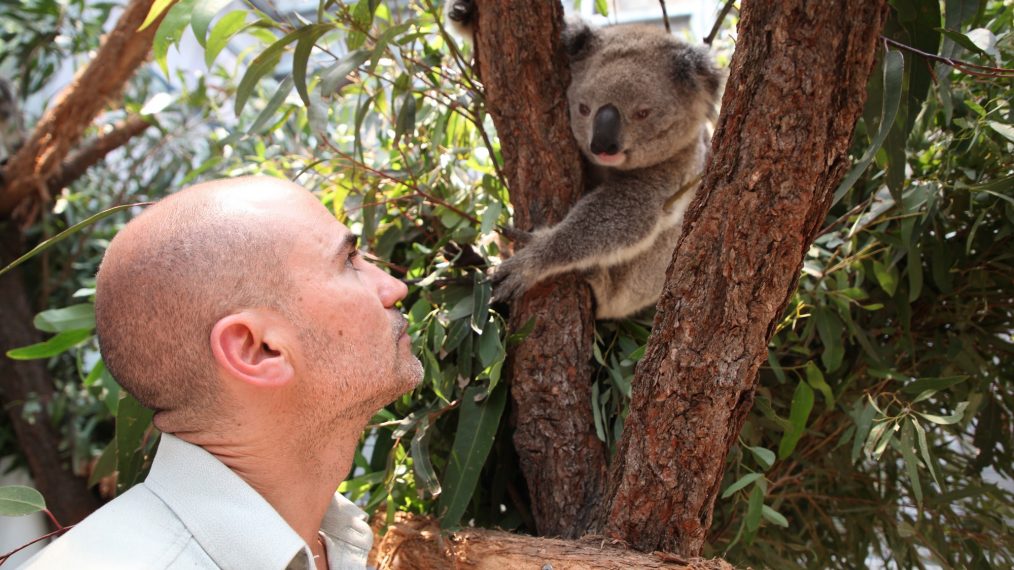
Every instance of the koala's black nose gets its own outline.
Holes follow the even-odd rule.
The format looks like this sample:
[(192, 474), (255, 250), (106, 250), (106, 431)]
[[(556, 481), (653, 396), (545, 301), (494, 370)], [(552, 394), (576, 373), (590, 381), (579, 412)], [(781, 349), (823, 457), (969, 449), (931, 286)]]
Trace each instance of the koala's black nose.
[(596, 113), (593, 124), (592, 142), (590, 146), (592, 153), (612, 155), (619, 152), (619, 137), (621, 124), (619, 110), (612, 104), (601, 107)]

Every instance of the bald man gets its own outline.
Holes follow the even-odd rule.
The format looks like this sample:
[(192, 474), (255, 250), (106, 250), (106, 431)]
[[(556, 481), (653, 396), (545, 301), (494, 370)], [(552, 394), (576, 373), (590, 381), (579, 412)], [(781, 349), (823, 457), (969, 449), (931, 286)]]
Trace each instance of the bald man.
[(128, 568), (339, 569), (364, 567), (373, 538), (362, 511), (334, 490), (350, 470), (359, 435), (374, 412), (420, 382), (423, 367), (411, 353), (406, 321), (395, 306), (407, 294), (405, 285), (361, 257), (354, 235), (303, 187), (272, 178), (240, 178), (201, 184), (172, 195), (148, 209), (119, 232), (107, 250), (97, 277), (96, 322), (104, 362), (121, 386), (154, 412), (154, 424), (163, 434), (148, 477), (73, 528), (26, 564), (34, 568)]

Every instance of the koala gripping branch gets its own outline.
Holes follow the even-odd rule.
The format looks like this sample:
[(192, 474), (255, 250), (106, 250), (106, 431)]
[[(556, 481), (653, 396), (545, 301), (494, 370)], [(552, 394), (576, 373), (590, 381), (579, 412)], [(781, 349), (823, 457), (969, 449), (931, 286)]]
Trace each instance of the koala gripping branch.
[(642, 550), (664, 550), (684, 556), (698, 555), (705, 541), (728, 453), (753, 402), (758, 368), (766, 358), (768, 341), (796, 283), (804, 255), (831, 206), (833, 190), (849, 165), (848, 148), (866, 96), (866, 87), (884, 17), (884, 0), (749, 2), (744, 0), (731, 72), (712, 148), (713, 158), (684, 225), (684, 235), (670, 266), (650, 342), (634, 379), (630, 413), (613, 462), (599, 521), (602, 532)]

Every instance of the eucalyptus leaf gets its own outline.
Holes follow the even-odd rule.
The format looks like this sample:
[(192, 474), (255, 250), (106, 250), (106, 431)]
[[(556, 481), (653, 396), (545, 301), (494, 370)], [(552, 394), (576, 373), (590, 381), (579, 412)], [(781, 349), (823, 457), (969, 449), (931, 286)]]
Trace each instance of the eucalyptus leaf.
[(458, 424), (446, 471), (442, 481), (443, 492), (440, 497), (437, 506), (440, 519), (441, 528), (447, 529), (457, 527), (464, 512), (473, 495), (481, 469), (491, 448), (506, 401), (507, 389), (501, 386), (479, 404), (474, 399), (486, 392), (481, 386), (472, 386), (464, 391), (458, 417)]
[(31, 514), (46, 509), (45, 501), (42, 495), (35, 488), (19, 485), (10, 485), (6, 486), (0, 486), (0, 516), (22, 516)]

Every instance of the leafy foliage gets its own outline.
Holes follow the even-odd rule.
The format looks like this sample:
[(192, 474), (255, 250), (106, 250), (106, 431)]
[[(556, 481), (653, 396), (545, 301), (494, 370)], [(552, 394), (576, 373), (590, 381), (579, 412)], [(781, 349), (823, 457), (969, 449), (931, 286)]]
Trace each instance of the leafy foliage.
[[(752, 413), (731, 456), (710, 537), (711, 551), (736, 563), (789, 569), (794, 567), (1012, 566), (1012, 234), (1014, 228), (1014, 126), (1009, 101), (1009, 80), (973, 77), (896, 47), (885, 47), (872, 77), (866, 111), (854, 142), (855, 165), (836, 193), (830, 218), (808, 254), (796, 292), (769, 348)], [(511, 441), (509, 398), (502, 376), (509, 337), (481, 273), (500, 254), (494, 230), (510, 218), (498, 141), (484, 112), (481, 90), (460, 48), (445, 34), (431, 0), (406, 3), (379, 0), (322, 3), (313, 22), (272, 18), (254, 9), (222, 12), (225, 3), (217, 0), (157, 3), (153, 12), (169, 9), (153, 47), (162, 75), (168, 75), (168, 53), (191, 32), (203, 47), (209, 73), (196, 79), (162, 77), (155, 69), (145, 70), (128, 93), (128, 109), (137, 110), (170, 80), (176, 90), (157, 116), (159, 129), (64, 192), (54, 212), (35, 230), (40, 243), (103, 209), (155, 198), (199, 178), (259, 173), (298, 179), (361, 237), (363, 245), (412, 286), (405, 305), (414, 347), (425, 367), (424, 385), (377, 413), (355, 455), (355, 471), (340, 488), (371, 511), (385, 509), (389, 521), (397, 510), (439, 514), (446, 528), (465, 523), (534, 530)], [(39, 329), (58, 335), (23, 356), (48, 357), (60, 390), (46, 405), (64, 432), (77, 469), (95, 484), (119, 469), (119, 491), (140, 479), (155, 442), (149, 414), (121, 392), (98, 357), (88, 301), (94, 286), (93, 275), (108, 238), (125, 221), (122, 212), (50, 243), (53, 247), (29, 263), (49, 310), (38, 315)], [(893, 3), (887, 37), (930, 54), (1011, 68), (1011, 12), (1002, 2), (899, 0)], [(612, 448), (623, 428), (635, 363), (641, 358), (651, 324), (645, 320), (599, 323), (591, 403), (598, 437)], [(45, 67), (41, 52), (18, 52), (24, 66)], [(252, 44), (233, 61), (227, 45)]]

